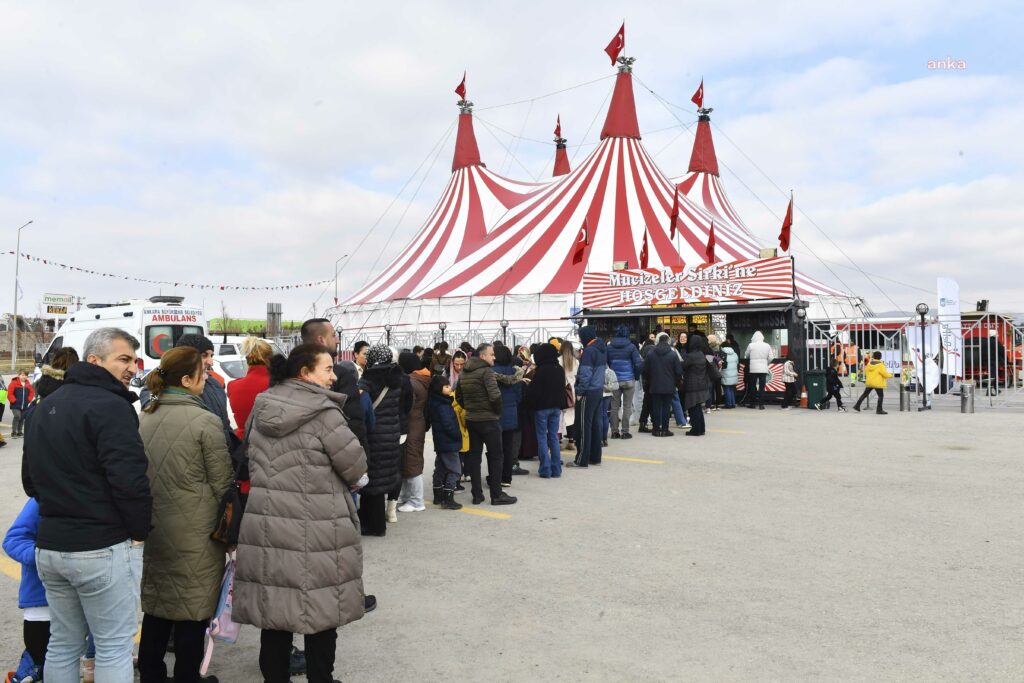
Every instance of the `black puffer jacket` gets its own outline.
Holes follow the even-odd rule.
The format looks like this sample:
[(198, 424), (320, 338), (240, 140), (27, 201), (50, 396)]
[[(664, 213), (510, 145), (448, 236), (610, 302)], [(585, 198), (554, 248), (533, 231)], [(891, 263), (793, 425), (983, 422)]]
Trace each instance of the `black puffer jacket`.
[(524, 397), (524, 406), (531, 411), (554, 408), (563, 409), (567, 408), (566, 393), (566, 385), (567, 381), (564, 369), (558, 362), (558, 352), (553, 345), (546, 343), (539, 346), (534, 356), (537, 365), (534, 371), (531, 383), (526, 386)]
[(665, 340), (658, 343), (647, 355), (643, 363), (642, 374), (648, 394), (669, 395), (674, 393), (682, 376), (682, 364), (675, 350)]
[(132, 406), (135, 396), (102, 367), (79, 361), (67, 371), (64, 385), (37, 405), (26, 438), (22, 472), (25, 492), (39, 501), (40, 521), (36, 545), (40, 548), (65, 552), (79, 552), (105, 548), (130, 539), (144, 541), (150, 530), (152, 507), (150, 484), (147, 474), (148, 461), (138, 429), (138, 417)]
[(336, 364), (334, 369), (337, 379), (332, 387), (332, 391), (345, 395), (347, 399), (342, 409), (343, 414), (350, 429), (360, 442), (366, 452), (368, 448), (363, 408), (361, 404), (359, 391), (357, 387), (358, 375), (353, 363), (345, 364)]
[(367, 453), (369, 484), (362, 489), (363, 493), (374, 495), (392, 491), (400, 482), (401, 447), (400, 443), (401, 435), (402, 372), (398, 366), (394, 363), (367, 369), (359, 382), (359, 387), (368, 393), (371, 401), (375, 401), (386, 386), (389, 391), (374, 411), (377, 426), (366, 435), (369, 448)]
[(689, 351), (686, 355), (683, 362), (684, 378), (684, 386), (683, 407), (687, 408), (704, 402), (712, 396), (712, 389), (714, 381), (720, 379), (720, 375), (715, 367), (710, 363), (702, 350), (697, 349)]

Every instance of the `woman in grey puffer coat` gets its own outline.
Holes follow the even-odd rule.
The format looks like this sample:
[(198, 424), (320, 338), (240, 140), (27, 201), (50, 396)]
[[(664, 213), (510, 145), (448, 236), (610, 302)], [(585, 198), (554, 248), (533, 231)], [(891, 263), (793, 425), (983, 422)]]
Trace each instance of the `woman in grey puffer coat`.
[(363, 617), (362, 552), (359, 525), (351, 492), (366, 484), (366, 458), (359, 441), (347, 426), (341, 410), (347, 397), (329, 390), (335, 378), (330, 350), (312, 344), (297, 346), (286, 359), (276, 355), (270, 362), (271, 387), (257, 397), (250, 419), (252, 424), (248, 448), (251, 488), (240, 531), (233, 601), (234, 620), (261, 628), (260, 670), (268, 683), (287, 682), (292, 633), (305, 635), (307, 674), (310, 683), (332, 682), (338, 627)]

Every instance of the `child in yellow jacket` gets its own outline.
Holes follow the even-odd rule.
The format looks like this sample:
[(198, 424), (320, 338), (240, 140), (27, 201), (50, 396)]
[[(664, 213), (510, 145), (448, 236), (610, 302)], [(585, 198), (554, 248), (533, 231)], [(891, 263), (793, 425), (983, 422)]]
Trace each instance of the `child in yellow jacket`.
[[(464, 460), (469, 451), (470, 446), (468, 430), (465, 417), (465, 410), (457, 401), (453, 401), (453, 405), (462, 435), (462, 443), (459, 455), (462, 466), (462, 472), (466, 473)], [(464, 491), (465, 488), (460, 481), (456, 487), (456, 491)], [(462, 480), (465, 481), (465, 473)]]
[(865, 366), (866, 386), (864, 391), (853, 407), (855, 411), (860, 412), (861, 403), (866, 400), (871, 391), (876, 391), (878, 399), (876, 414), (888, 414), (883, 409), (884, 390), (888, 379), (893, 377), (882, 361), (882, 354), (879, 350), (872, 353), (872, 360)]

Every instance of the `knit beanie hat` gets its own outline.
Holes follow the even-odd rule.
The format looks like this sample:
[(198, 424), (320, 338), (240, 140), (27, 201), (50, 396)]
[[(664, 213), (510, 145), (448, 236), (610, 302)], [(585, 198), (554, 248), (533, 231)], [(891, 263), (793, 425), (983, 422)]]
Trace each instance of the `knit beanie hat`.
[(191, 347), (197, 349), (200, 353), (204, 353), (208, 351), (212, 352), (214, 348), (212, 341), (203, 335), (199, 334), (185, 334), (173, 345), (176, 347)]
[(391, 348), (383, 344), (378, 344), (370, 348), (367, 353), (367, 369), (379, 366), (387, 365), (393, 363), (393, 357)]
[(402, 351), (398, 357), (398, 364), (406, 374), (410, 374), (415, 371), (421, 369), (422, 365), (420, 360), (412, 351)]

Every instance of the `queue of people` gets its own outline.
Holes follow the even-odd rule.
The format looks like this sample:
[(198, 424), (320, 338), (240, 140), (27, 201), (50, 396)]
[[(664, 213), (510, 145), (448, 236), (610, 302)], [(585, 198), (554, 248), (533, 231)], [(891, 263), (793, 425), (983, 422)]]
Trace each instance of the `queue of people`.
[[(137, 666), (142, 683), (166, 683), (165, 653), (174, 648), (174, 681), (217, 681), (216, 676), (202, 676), (205, 634), (219, 604), (222, 580), (234, 552), (234, 620), (260, 629), (259, 667), (265, 682), (283, 683), (304, 672), (312, 683), (332, 682), (338, 629), (377, 606), (362, 584), (362, 536), (385, 536), (388, 525), (426, 508), (423, 482), (427, 433), (433, 445), (432, 503), (448, 511), (463, 507), (455, 498), (468, 477), (472, 504), (515, 505), (519, 499), (506, 491), (518, 476), (531, 474), (521, 462), (536, 459), (540, 479), (559, 479), (568, 468), (600, 467), (608, 439), (629, 439), (634, 395), (643, 392), (639, 431), (667, 438), (672, 415), (690, 436), (704, 436), (707, 411), (735, 408), (740, 351), (734, 341), (692, 331), (672, 339), (663, 331), (638, 348), (623, 326), (606, 343), (591, 325), (579, 329), (579, 346), (560, 338), (511, 350), (500, 342), (397, 351), (384, 344), (355, 343), (351, 361), (340, 361), (338, 335), (326, 318), (304, 323), (301, 343), (284, 358), (259, 339), (245, 342), (248, 374), (225, 389), (209, 375), (213, 344), (201, 335), (183, 335), (147, 377), (140, 419), (129, 384), (137, 371), (138, 340), (118, 328), (101, 328), (88, 335), (80, 362), (72, 349), (61, 350), (35, 389), (21, 376), (7, 389), (24, 422), (23, 486), (30, 498), (3, 545), (24, 566), (19, 604), (25, 612), (26, 661), (52, 683), (133, 680), (133, 643), (140, 604), (143, 615)], [(763, 409), (767, 346), (757, 332), (746, 353), (750, 363), (752, 403)], [(213, 533), (235, 492), (244, 510), (235, 548)], [(887, 372), (878, 359), (869, 365), (868, 391), (877, 391), (879, 413)], [(296, 633), (304, 637), (304, 652), (292, 645)], [(226, 417), (229, 393), (235, 428)]]

